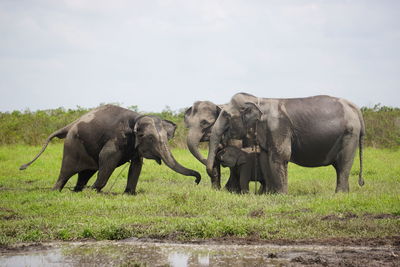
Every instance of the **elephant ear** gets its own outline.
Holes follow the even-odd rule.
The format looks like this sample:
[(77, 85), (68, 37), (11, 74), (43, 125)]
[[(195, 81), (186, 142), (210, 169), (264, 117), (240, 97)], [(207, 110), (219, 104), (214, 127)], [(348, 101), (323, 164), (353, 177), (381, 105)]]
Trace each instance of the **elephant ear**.
[(227, 110), (223, 109), (222, 109), (219, 115), (220, 116), (222, 116), (227, 119), (230, 120), (232, 116)]
[(240, 107), (240, 112), (244, 117), (245, 120), (251, 123), (262, 120), (261, 119), (261, 117), (263, 113), (261, 110), (261, 108), (257, 104), (250, 102), (245, 102), (241, 108)]
[(216, 112), (217, 118), (218, 116), (221, 112), (223, 108), (223, 105), (216, 105), (216, 110), (217, 114)]
[(139, 144), (138, 133), (137, 134), (138, 128), (138, 122), (136, 122), (134, 126), (133, 131), (135, 138), (135, 150)]
[(186, 127), (189, 128), (190, 124), (189, 126), (189, 117), (191, 116), (193, 107), (188, 108), (185, 112), (184, 117), (184, 122)]
[(177, 127), (176, 124), (168, 120), (162, 120), (162, 125), (165, 130), (166, 130), (167, 134), (167, 136), (168, 140), (172, 139), (174, 136), (175, 131)]
[(257, 129), (257, 142), (260, 147), (264, 150), (267, 151), (267, 134), (269, 134), (267, 131), (267, 123), (262, 121), (259, 121), (257, 124), (256, 131)]

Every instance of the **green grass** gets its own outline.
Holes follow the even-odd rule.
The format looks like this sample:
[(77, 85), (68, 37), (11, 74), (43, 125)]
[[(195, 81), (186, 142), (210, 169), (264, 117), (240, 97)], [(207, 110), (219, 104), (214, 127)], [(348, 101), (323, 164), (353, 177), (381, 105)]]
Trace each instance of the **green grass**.
[[(77, 176), (72, 177), (62, 193), (50, 191), (57, 178), (62, 156), (62, 144), (51, 144), (40, 158), (25, 171), (18, 171), (20, 165), (31, 160), (41, 148), (22, 145), (0, 146), (0, 244), (9, 244), (17, 242), (63, 240), (98, 239), (109, 239), (116, 240), (131, 237), (169, 238), (177, 240), (187, 240), (199, 238), (238, 237), (258, 237), (264, 239), (316, 239), (338, 237), (361, 238), (393, 236), (400, 235), (400, 151), (366, 148), (364, 155), (364, 171), (365, 187), (359, 187), (357, 183), (359, 167), (357, 157), (350, 178), (350, 194), (335, 194), (335, 173), (333, 167), (305, 168), (289, 164), (289, 195), (254, 195), (254, 183), (250, 183), (251, 193), (247, 195), (238, 195), (211, 189), (210, 180), (205, 172), (205, 168), (199, 163), (186, 150), (176, 149), (172, 151), (179, 162), (185, 166), (199, 171), (202, 175), (202, 182), (196, 186), (193, 177), (185, 177), (174, 172), (163, 165), (159, 166), (154, 161), (146, 160), (137, 188), (138, 193), (135, 197), (122, 194), (126, 184), (127, 167), (118, 175), (123, 167), (116, 170), (101, 195), (87, 188), (82, 193), (74, 193), (69, 190), (75, 185)], [(223, 177), (228, 177), (228, 169), (223, 169)], [(93, 184), (96, 177), (92, 177), (88, 184)]]

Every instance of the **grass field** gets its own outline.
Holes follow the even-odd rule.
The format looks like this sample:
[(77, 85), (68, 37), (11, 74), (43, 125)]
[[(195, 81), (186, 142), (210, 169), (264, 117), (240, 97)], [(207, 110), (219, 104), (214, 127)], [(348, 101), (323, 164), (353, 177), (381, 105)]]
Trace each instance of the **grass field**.
[[(336, 178), (333, 167), (313, 168), (305, 168), (290, 164), (289, 169), (289, 195), (254, 195), (255, 184), (251, 182), (251, 193), (247, 195), (238, 195), (211, 189), (210, 182), (203, 166), (185, 150), (175, 149), (173, 153), (179, 162), (185, 166), (199, 171), (202, 175), (202, 182), (196, 186), (193, 177), (187, 177), (177, 174), (164, 165), (158, 166), (154, 161), (146, 160), (137, 188), (138, 193), (135, 197), (122, 194), (125, 187), (127, 168), (121, 167), (114, 172), (102, 194), (87, 189), (80, 193), (74, 193), (69, 190), (75, 185), (77, 177), (71, 178), (66, 187), (61, 193), (50, 190), (57, 178), (62, 156), (62, 144), (51, 144), (41, 158), (25, 171), (19, 171), (19, 165), (30, 161), (41, 147), (14, 145), (0, 147), (0, 245), (29, 241), (76, 240), (89, 239), (121, 239), (132, 237), (166, 238), (176, 240), (184, 240), (226, 237), (251, 237), (270, 240), (285, 239), (366, 238), (400, 236), (400, 150), (381, 150), (366, 148), (364, 155), (364, 171), (365, 187), (359, 187), (357, 183), (359, 166), (357, 157), (350, 176), (350, 194), (334, 194)], [(224, 185), (229, 170), (223, 169)], [(94, 183), (95, 176), (88, 183)]]

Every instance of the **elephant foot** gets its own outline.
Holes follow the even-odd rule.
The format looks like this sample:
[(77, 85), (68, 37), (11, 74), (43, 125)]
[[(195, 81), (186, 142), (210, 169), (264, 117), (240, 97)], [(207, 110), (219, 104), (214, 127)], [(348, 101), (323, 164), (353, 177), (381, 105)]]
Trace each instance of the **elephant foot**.
[(216, 183), (212, 183), (212, 188), (216, 190), (220, 190), (221, 189), (221, 185), (220, 184), (215, 182)]
[(76, 185), (72, 191), (75, 192), (81, 192), (82, 191), (84, 187), (78, 187)]
[(100, 193), (102, 189), (103, 188), (97, 188), (99, 187), (92, 186), (91, 189), (96, 190), (97, 193)]
[(58, 191), (61, 192), (62, 188), (58, 187), (60, 186), (55, 186), (50, 190), (54, 191)]
[(335, 193), (349, 193), (349, 188), (336, 188)]
[(137, 193), (136, 194), (135, 190), (125, 189), (124, 194), (131, 195), (136, 195)]

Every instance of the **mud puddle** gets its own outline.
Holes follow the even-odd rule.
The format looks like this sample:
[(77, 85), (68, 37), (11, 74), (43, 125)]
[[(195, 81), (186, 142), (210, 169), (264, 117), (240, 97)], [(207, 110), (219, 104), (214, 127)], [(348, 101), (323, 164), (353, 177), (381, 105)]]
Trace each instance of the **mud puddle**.
[(270, 245), (266, 244), (260, 245), (206, 244), (190, 244), (147, 242), (134, 239), (116, 242), (109, 241), (91, 242), (51, 243), (24, 245), (11, 249), (7, 249), (0, 252), (0, 266), (171, 266), (175, 267), (196, 266), (302, 266), (307, 265), (322, 266), (400, 266), (399, 248), (391, 246), (369, 247), (337, 246), (305, 245)]

